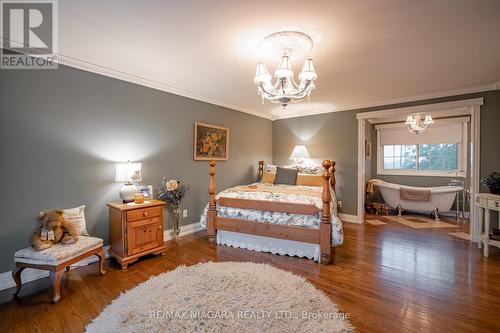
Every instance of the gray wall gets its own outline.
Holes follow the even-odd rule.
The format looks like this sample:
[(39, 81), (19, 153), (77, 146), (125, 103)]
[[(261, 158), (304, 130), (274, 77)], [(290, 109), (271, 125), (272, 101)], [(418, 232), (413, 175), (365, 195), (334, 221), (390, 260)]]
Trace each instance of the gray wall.
[(230, 159), (226, 162), (218, 162), (217, 189), (254, 181), (256, 173), (257, 160), (272, 160), (272, 121), (137, 85), (66, 67), (60, 66), (59, 70), (0, 70), (0, 170), (2, 187), (0, 237), (3, 253), (0, 259), (0, 273), (11, 269), (13, 252), (28, 245), (28, 237), (35, 224), (35, 217), (40, 210), (87, 205), (86, 215), (89, 232), (108, 241), (108, 211), (105, 203), (119, 200), (118, 193), (121, 185), (114, 182), (114, 162), (130, 160), (143, 162), (143, 184), (153, 184), (155, 188), (164, 175), (188, 183), (189, 191), (183, 208), (189, 210), (189, 215), (182, 224), (197, 222), (208, 197), (208, 162), (193, 160), (193, 127), (196, 120), (230, 127)]
[[(338, 198), (343, 201), (342, 212), (349, 214), (356, 214), (357, 200), (357, 125), (356, 114), (360, 112), (376, 111), (385, 109), (419, 105), (482, 97), (486, 100), (481, 108), (481, 167), (480, 176), (484, 177), (494, 171), (500, 171), (500, 153), (497, 145), (500, 140), (500, 90), (486, 92), (447, 97), (354, 110), (280, 120), (273, 122), (273, 154), (275, 163), (286, 162), (295, 144), (306, 144), (313, 159), (331, 158), (337, 162)], [(425, 184), (421, 177), (407, 177), (405, 182), (409, 185)], [(372, 165), (372, 174), (377, 152), (373, 148)], [(445, 177), (437, 181), (449, 182)], [(487, 192), (487, 188), (482, 186), (482, 191)], [(429, 179), (431, 183), (436, 184), (435, 180)]]
[(290, 162), (289, 157), (295, 145), (300, 144), (306, 145), (312, 159), (330, 159), (336, 161), (336, 167), (337, 193), (338, 199), (343, 201), (342, 213), (356, 214), (357, 150), (357, 128), (356, 111), (344, 111), (333, 113), (278, 120), (273, 122), (273, 155), (275, 164), (285, 164)]

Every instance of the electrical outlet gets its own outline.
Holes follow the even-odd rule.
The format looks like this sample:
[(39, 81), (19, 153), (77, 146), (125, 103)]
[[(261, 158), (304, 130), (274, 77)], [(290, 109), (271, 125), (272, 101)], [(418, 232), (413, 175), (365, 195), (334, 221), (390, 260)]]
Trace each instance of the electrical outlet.
[(340, 201), (337, 201), (337, 207), (340, 208), (342, 207), (342, 201), (338, 200)]
[(188, 210), (183, 210), (183, 218), (186, 218), (188, 215)]

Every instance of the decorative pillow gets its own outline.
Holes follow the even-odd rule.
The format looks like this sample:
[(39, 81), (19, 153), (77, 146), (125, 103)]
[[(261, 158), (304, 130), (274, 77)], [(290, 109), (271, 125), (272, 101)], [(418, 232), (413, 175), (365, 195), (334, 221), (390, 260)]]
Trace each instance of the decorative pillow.
[(298, 170), (289, 168), (277, 167), (276, 178), (275, 176), (274, 184), (296, 185)]
[(323, 178), (321, 175), (301, 174), (299, 173), (297, 176), (296, 185), (315, 186), (323, 186), (323, 182), (324, 182)]
[(312, 165), (307, 166), (301, 165), (296, 165), (295, 168), (297, 168), (300, 175), (301, 174), (318, 175), (322, 175), (324, 171), (323, 167), (320, 165), (310, 166)]
[(266, 183), (273, 184), (276, 176), (276, 173), (273, 173), (266, 170), (264, 170), (263, 175), (260, 181), (262, 183)]
[(82, 206), (63, 210), (64, 214), (64, 218), (72, 222), (76, 225), (77, 232), (79, 236), (89, 236), (86, 227), (85, 214), (84, 216), (85, 205), (82, 205)]

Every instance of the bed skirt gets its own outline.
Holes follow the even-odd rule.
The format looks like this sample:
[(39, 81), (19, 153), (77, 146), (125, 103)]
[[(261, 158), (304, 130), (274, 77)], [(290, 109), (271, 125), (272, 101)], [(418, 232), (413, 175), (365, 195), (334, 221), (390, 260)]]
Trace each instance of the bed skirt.
[(275, 254), (303, 257), (319, 262), (320, 256), (320, 248), (319, 244), (315, 244), (297, 241), (280, 239), (262, 236), (252, 235), (222, 230), (218, 230), (216, 240), (218, 244), (247, 249), (262, 252), (268, 252)]

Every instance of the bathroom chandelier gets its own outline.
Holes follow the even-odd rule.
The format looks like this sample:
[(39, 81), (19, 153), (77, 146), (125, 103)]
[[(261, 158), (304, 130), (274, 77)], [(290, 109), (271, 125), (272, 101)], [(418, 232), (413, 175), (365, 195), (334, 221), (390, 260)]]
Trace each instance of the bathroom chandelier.
[(425, 115), (425, 117), (420, 114), (416, 114), (412, 115), (408, 115), (405, 124), (408, 128), (409, 132), (414, 132), (412, 133), (418, 134), (426, 130), (429, 126), (433, 124), (434, 122), (431, 115)]
[(294, 31), (282, 31), (270, 35), (264, 38), (259, 46), (261, 50), (265, 49), (270, 50), (275, 54), (281, 51), (281, 60), (279, 65), (274, 74), (276, 78), (276, 82), (272, 84), (272, 77), (269, 73), (264, 62), (258, 62), (254, 82), (257, 86), (258, 93), (262, 98), (262, 104), (266, 99), (274, 103), (280, 103), (284, 108), (291, 102), (297, 102), (310, 95), (315, 86), (314, 82), (318, 76), (314, 68), (312, 59), (306, 59), (299, 75), (298, 74), (299, 84), (294, 79), (294, 73), (291, 66), (292, 60), (302, 57), (311, 51), (313, 44), (312, 38), (302, 32)]

